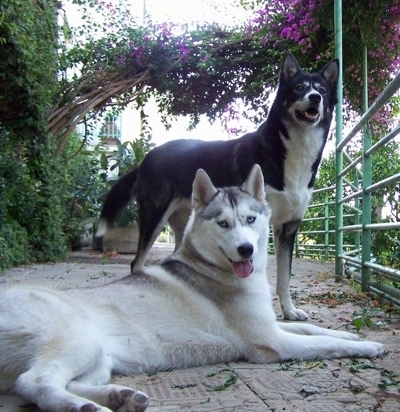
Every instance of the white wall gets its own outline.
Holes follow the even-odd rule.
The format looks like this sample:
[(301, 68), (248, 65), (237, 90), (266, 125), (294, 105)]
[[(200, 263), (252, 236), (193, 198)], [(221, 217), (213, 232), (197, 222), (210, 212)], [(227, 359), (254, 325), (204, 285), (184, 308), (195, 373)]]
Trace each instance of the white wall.
[[(220, 121), (217, 121), (212, 125), (205, 116), (202, 116), (199, 125), (192, 131), (187, 130), (189, 125), (189, 118), (183, 116), (176, 119), (172, 119), (172, 124), (171, 128), (167, 130), (161, 121), (161, 117), (158, 112), (158, 108), (154, 102), (150, 102), (144, 109), (145, 113), (149, 116), (148, 121), (152, 130), (152, 142), (159, 145), (170, 140), (185, 138), (191, 138), (205, 140), (226, 140), (232, 137), (224, 128)], [(128, 108), (122, 114), (122, 141), (126, 141), (133, 140), (140, 135), (140, 116), (138, 111), (133, 106)]]

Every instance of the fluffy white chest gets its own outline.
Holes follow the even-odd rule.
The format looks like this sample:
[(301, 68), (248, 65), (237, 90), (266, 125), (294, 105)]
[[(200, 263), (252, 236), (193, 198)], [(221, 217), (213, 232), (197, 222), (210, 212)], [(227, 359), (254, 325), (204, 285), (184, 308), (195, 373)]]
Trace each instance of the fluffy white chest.
[(312, 176), (312, 166), (316, 160), (321, 150), (324, 143), (323, 134), (323, 130), (310, 128), (306, 132), (302, 131), (290, 130), (290, 134), (291, 138), (288, 140), (282, 137), (286, 148), (287, 154), (284, 163), (284, 191), (279, 191), (266, 184), (265, 188), (268, 200), (272, 209), (271, 224), (277, 225), (294, 220), (300, 219), (303, 217), (312, 194), (312, 189), (307, 188)]

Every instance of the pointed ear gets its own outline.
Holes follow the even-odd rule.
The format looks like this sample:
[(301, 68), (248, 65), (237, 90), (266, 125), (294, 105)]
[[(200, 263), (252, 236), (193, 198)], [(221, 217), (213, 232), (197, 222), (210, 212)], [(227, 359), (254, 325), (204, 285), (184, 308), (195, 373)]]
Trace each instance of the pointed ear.
[(284, 59), (282, 63), (280, 75), (280, 80), (286, 81), (286, 82), (290, 80), (293, 76), (301, 70), (300, 66), (299, 66), (297, 61), (293, 55), (291, 53), (287, 52), (284, 57)]
[(326, 64), (322, 70), (321, 69), (320, 73), (328, 82), (332, 87), (336, 88), (339, 75), (339, 60), (336, 58)]
[(209, 204), (211, 200), (218, 192), (214, 186), (206, 172), (202, 169), (198, 169), (196, 173), (192, 188), (192, 205), (195, 210), (197, 210)]
[(252, 168), (246, 180), (243, 184), (241, 188), (259, 201), (265, 204), (266, 196), (264, 186), (264, 180), (261, 168), (257, 163)]

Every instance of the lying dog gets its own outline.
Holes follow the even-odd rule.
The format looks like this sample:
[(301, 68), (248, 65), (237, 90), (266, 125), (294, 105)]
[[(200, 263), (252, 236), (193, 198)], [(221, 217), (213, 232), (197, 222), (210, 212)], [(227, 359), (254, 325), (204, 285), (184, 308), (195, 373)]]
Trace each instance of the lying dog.
[(268, 288), (266, 273), (270, 209), (265, 199), (263, 175), (259, 166), (255, 165), (241, 187), (215, 188), (207, 174), (202, 169), (197, 172), (193, 185), (193, 211), (180, 248), (161, 265), (148, 267), (132, 275), (104, 286), (80, 289), (56, 290), (24, 285), (2, 287), (0, 291), (0, 388), (12, 389), (44, 410), (52, 412), (102, 412), (111, 411), (136, 412), (145, 410), (148, 404), (147, 395), (122, 386), (107, 384), (111, 373), (133, 374), (241, 360), (264, 363), (287, 360), (362, 356), (373, 357), (383, 354), (381, 343), (357, 341), (358, 337), (350, 333), (325, 329), (306, 323), (280, 323), (276, 321)]
[(131, 265), (132, 271), (142, 268), (149, 250), (167, 221), (175, 234), (176, 248), (180, 244), (190, 212), (190, 202), (191, 186), (197, 169), (201, 168), (205, 170), (216, 186), (240, 186), (255, 163), (260, 165), (264, 176), (266, 195), (271, 208), (271, 223), (274, 228), (274, 238), (277, 260), (277, 290), (284, 318), (292, 320), (307, 320), (307, 314), (293, 305), (290, 295), (290, 283), (292, 256), (296, 233), (310, 200), (316, 174), (328, 134), (335, 104), (338, 73), (338, 59), (331, 60), (319, 73), (307, 73), (301, 70), (295, 58), (287, 52), (282, 64), (277, 94), (266, 121), (257, 130), (238, 139), (226, 141), (175, 140), (162, 145), (150, 151), (139, 167), (121, 177), (108, 194), (102, 210), (97, 236), (103, 235), (121, 210), (135, 198), (138, 206), (138, 218), (140, 237), (136, 256)]

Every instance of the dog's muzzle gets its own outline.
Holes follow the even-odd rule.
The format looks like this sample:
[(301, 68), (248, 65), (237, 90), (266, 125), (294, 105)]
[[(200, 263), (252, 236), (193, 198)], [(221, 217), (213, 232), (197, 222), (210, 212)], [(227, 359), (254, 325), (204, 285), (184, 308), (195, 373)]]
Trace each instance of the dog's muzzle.
[(300, 120), (305, 121), (310, 123), (314, 123), (318, 121), (320, 117), (320, 114), (318, 109), (314, 107), (311, 107), (303, 111), (299, 110), (296, 110), (296, 117)]

